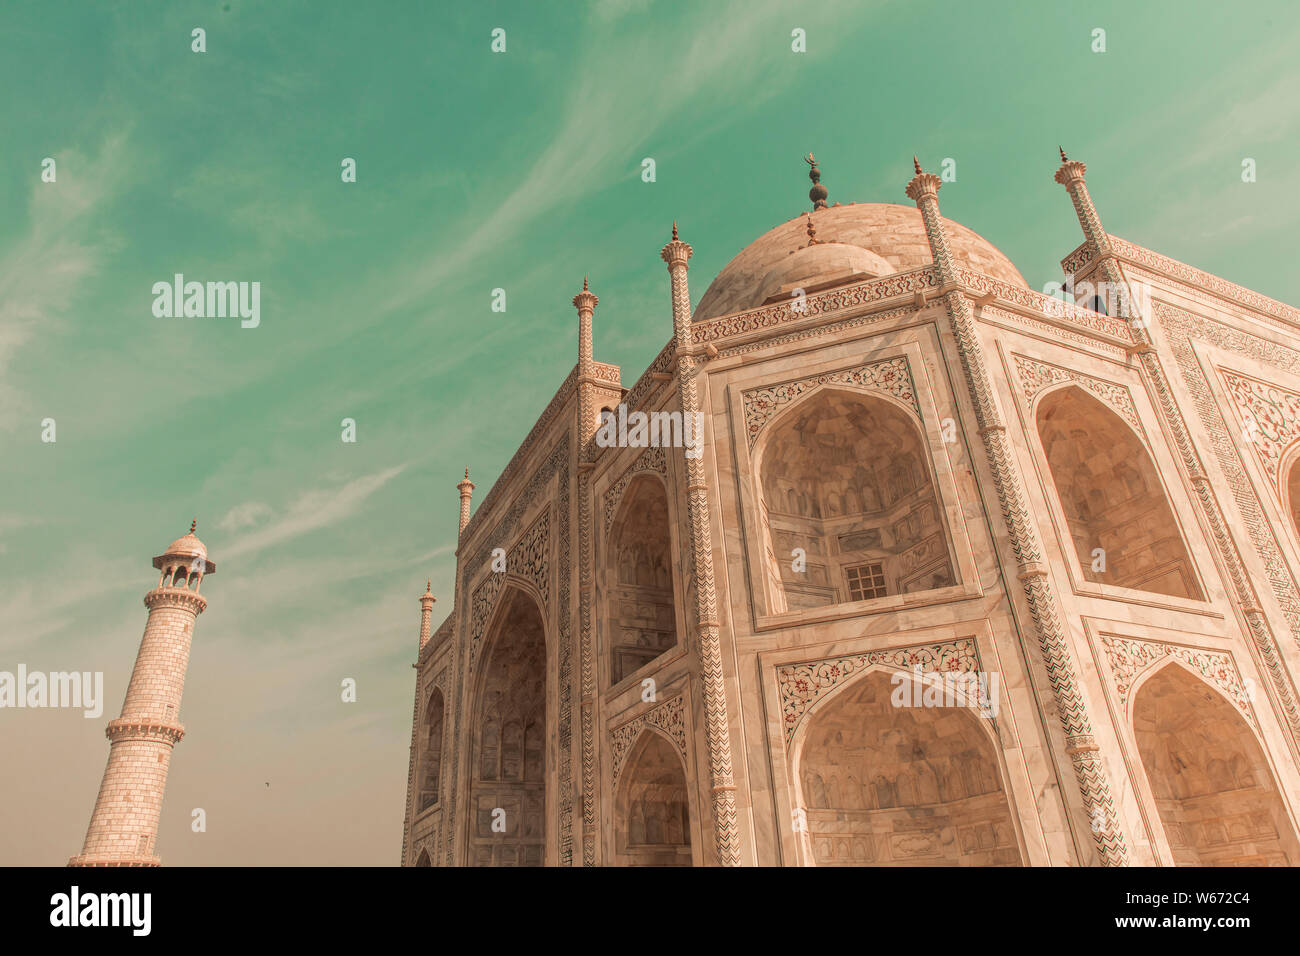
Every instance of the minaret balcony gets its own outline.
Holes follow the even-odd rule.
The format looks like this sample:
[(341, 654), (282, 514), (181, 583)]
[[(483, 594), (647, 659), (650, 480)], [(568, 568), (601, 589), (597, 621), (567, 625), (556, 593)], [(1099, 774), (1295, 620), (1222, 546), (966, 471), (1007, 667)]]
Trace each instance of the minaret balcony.
[(105, 732), (109, 740), (115, 743), (120, 740), (138, 740), (158, 742), (173, 746), (181, 740), (186, 732), (181, 723), (147, 718), (124, 718), (120, 717), (110, 721)]

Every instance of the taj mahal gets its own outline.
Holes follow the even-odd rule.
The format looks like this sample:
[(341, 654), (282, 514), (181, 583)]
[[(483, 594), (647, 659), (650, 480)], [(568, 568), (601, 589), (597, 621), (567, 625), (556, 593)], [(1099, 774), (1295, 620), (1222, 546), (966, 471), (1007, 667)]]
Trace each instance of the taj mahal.
[[(689, 224), (665, 224), (664, 348), (635, 381), (595, 356), (598, 297), (586, 281), (575, 297), (578, 356), (495, 484), (476, 506), (468, 470), (461, 479), (455, 586), (447, 616), (434, 627), (432, 588), (423, 594), (401, 864), (411, 866), (1275, 866), (1300, 863), (1300, 310), (1108, 233), (1085, 182), (1085, 164), (1060, 153), (1061, 214), (1077, 217), (1083, 241), (1061, 257), (1064, 298), (1034, 291), (1002, 251), (939, 211), (940, 178), (915, 163), (904, 203), (834, 202), (810, 154), (811, 207), (773, 205), (790, 218), (741, 249), (691, 308)], [(596, 440), (604, 426), (640, 413), (699, 423), (697, 442)]]

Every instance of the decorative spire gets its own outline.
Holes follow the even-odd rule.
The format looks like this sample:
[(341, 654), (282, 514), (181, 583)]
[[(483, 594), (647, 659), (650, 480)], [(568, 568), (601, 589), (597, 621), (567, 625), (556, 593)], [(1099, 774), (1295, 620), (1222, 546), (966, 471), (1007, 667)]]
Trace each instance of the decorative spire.
[(817, 243), (816, 233), (812, 212), (806, 213), (807, 221), (806, 231), (809, 238), (807, 245), (810, 246)]
[(1086, 169), (1086, 164), (1078, 161), (1069, 160), (1062, 147), (1058, 146), (1058, 151), (1060, 155), (1062, 164), (1055, 173), (1054, 180), (1063, 185), (1068, 189), (1072, 189), (1076, 183), (1082, 183)]
[(814, 155), (811, 151), (804, 161), (810, 165), (809, 177), (812, 181), (813, 185), (809, 192), (809, 197), (813, 204), (813, 210), (827, 208), (828, 189), (820, 183), (821, 173)]
[(463, 479), (457, 485), (460, 497), (460, 504), (458, 536), (463, 533), (470, 519), (471, 496), (475, 486), (469, 477), (469, 470), (466, 466)]
[(689, 244), (679, 239), (677, 224), (674, 219), (671, 239), (669, 243), (665, 245), (661, 251), (661, 256), (668, 265), (670, 274), (675, 263), (686, 264), (693, 251)]
[(583, 287), (582, 291), (574, 297), (572, 301), (574, 306), (578, 309), (580, 314), (585, 310), (589, 311), (594, 309), (598, 302), (598, 298), (594, 294), (590, 292), (588, 278), (584, 275)]
[(923, 196), (937, 196), (937, 192), (941, 184), (940, 178), (936, 175), (924, 172), (915, 154), (913, 158), (914, 170), (914, 177), (908, 184), (906, 191), (908, 196), (919, 203)]
[(197, 519), (196, 518), (192, 520), (191, 527), (189, 532), (192, 536), (196, 531)]
[(426, 594), (431, 593), (431, 579), (428, 579), (426, 587)]
[(437, 600), (431, 593), (431, 581), (429, 581), (426, 588), (426, 592), (418, 598), (421, 604), (421, 619), (417, 655), (417, 661), (431, 638), (432, 633), (431, 620), (432, 609)]

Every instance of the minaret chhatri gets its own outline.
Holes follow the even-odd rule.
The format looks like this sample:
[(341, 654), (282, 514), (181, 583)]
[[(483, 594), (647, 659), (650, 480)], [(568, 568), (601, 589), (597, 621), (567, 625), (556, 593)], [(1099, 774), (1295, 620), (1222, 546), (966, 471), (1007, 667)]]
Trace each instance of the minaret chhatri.
[(110, 754), (81, 854), (70, 859), (69, 866), (158, 866), (156, 839), (172, 748), (185, 735), (179, 712), (195, 621), (208, 605), (198, 592), (203, 576), (215, 572), (217, 566), (207, 559), (206, 547), (194, 534), (196, 522), (192, 522), (190, 532), (172, 543), (162, 555), (153, 558), (153, 566), (162, 572), (158, 584), (143, 600), (150, 611), (120, 716), (109, 723), (105, 734), (111, 742)]
[(457, 485), (460, 497), (459, 533), (463, 533), (470, 519), (471, 499), (473, 490), (475, 486), (469, 477), (469, 470), (466, 466), (464, 477)]

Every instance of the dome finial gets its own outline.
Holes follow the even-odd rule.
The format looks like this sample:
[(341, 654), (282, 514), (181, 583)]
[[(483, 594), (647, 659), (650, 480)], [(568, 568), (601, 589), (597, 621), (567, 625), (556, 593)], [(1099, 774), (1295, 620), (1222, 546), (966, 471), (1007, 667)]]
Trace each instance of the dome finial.
[(677, 222), (674, 219), (672, 226), (672, 241), (679, 241)]
[(810, 246), (817, 243), (815, 225), (812, 216), (812, 212), (806, 213), (807, 219), (807, 224), (806, 231), (809, 238), (808, 245)]
[(919, 175), (922, 173), (922, 169), (919, 163), (919, 160), (915, 154), (913, 158), (914, 164), (914, 168), (915, 174)]
[(810, 165), (809, 177), (812, 181), (813, 185), (809, 192), (809, 197), (813, 204), (813, 210), (827, 208), (828, 189), (820, 183), (821, 172), (811, 150), (804, 161)]
[(1068, 159), (1062, 147), (1058, 145), (1058, 151), (1060, 155), (1062, 162), (1068, 162)]
[(469, 470), (467, 465), (464, 472), (464, 476), (467, 480), (469, 476)]
[(589, 291), (588, 277), (584, 274), (584, 282), (583, 291)]
[(197, 520), (196, 518), (192, 520), (190, 531), (189, 534), (194, 534), (196, 530)]

